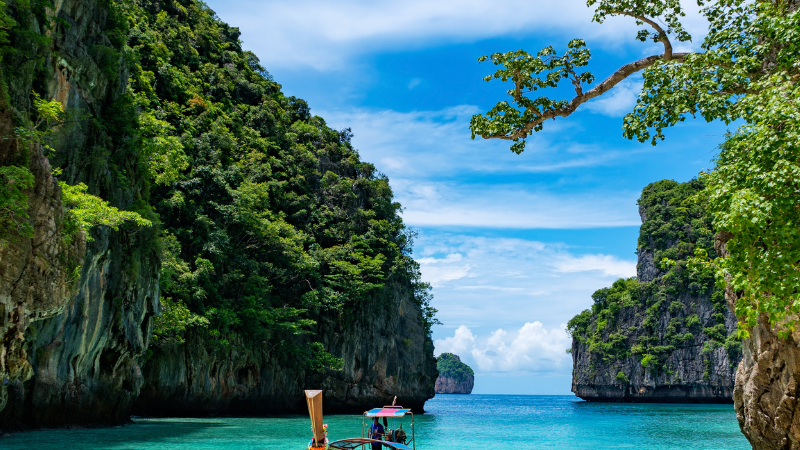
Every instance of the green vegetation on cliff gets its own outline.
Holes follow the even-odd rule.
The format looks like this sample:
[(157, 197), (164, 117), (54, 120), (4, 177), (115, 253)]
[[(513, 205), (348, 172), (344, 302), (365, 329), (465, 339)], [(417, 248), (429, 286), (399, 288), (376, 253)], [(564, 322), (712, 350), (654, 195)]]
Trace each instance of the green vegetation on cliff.
[[(729, 335), (725, 326), (726, 305), (723, 291), (715, 286), (713, 274), (694, 272), (688, 265), (688, 261), (698, 248), (714, 256), (713, 235), (710, 217), (696, 194), (702, 191), (704, 185), (696, 179), (686, 183), (664, 180), (650, 184), (644, 188), (639, 204), (643, 222), (638, 243), (639, 273), (651, 279), (638, 280), (634, 278), (616, 280), (611, 287), (598, 290), (592, 296), (594, 303), (591, 309), (583, 311), (568, 322), (568, 329), (574, 338), (586, 344), (593, 358), (607, 362), (618, 361), (635, 355), (642, 365), (655, 374), (670, 368), (663, 366), (670, 353), (683, 346), (694, 345), (696, 336), (706, 336), (708, 351), (723, 345), (735, 361), (742, 346), (734, 334)], [(713, 316), (703, 324), (695, 311), (698, 298), (708, 298), (714, 306)], [(621, 329), (617, 323), (620, 314), (642, 314), (641, 327)]]
[[(101, 114), (80, 110), (78, 120), (87, 121), (89, 129), (80, 152), (64, 150), (58, 143), (69, 139), (68, 126), (53, 135), (52, 165), (63, 168), (64, 197), (82, 229), (98, 224), (118, 226), (96, 215), (114, 206), (130, 210), (120, 216), (140, 224), (153, 223), (160, 236), (137, 241), (161, 254), (160, 282), (163, 314), (155, 319), (155, 345), (180, 345), (187, 327), (204, 327), (214, 344), (224, 348), (236, 342), (267, 344), (292, 361), (317, 369), (338, 364), (311, 336), (301, 348), (293, 336), (313, 333), (317, 318), (328, 315), (346, 324), (366, 302), (388, 302), (388, 285), (399, 286), (422, 308), (426, 332), (435, 321), (428, 285), (420, 280), (419, 265), (410, 257), (413, 235), (403, 224), (387, 178), (360, 157), (350, 142), (350, 130), (333, 130), (300, 99), (285, 96), (254, 54), (242, 50), (238, 30), (220, 21), (210, 9), (198, 0), (107, 0), (106, 29), (90, 48), (98, 76), (119, 87), (106, 97)], [(48, 94), (47, 64), (55, 64), (48, 48), (71, 25), (47, 14), (53, 3), (47, 0), (0, 2), (0, 56), (3, 65), (0, 93), (19, 127), (37, 120), (36, 96)], [(7, 228), (25, 221), (24, 212), (10, 194), (0, 225)], [(5, 188), (15, 195), (31, 183), (18, 169), (3, 168), (0, 178), (17, 181)], [(24, 153), (13, 160), (0, 161), (4, 166), (25, 168)], [(136, 236), (135, 224), (126, 224), (121, 231)], [(35, 93), (20, 89), (26, 76)]]
[[(498, 69), (483, 79), (514, 83), (506, 93), (512, 100), (502, 100), (484, 114), (473, 115), (470, 125), (472, 137), (510, 140), (513, 152), (522, 153), (528, 135), (540, 131), (550, 119), (569, 116), (584, 103), (606, 93), (627, 78), (642, 71), (643, 87), (633, 111), (623, 119), (623, 136), (654, 145), (665, 138), (664, 130), (690, 118), (701, 117), (708, 122), (718, 120), (728, 124), (738, 121), (743, 124), (727, 136), (711, 172), (702, 175), (705, 185), (703, 198), (727, 252), (724, 258), (707, 255), (700, 248), (695, 261), (715, 273), (719, 283), (728, 285), (737, 297), (733, 305), (744, 337), (762, 315), (785, 339), (800, 323), (800, 209), (797, 204), (800, 151), (800, 46), (794, 45), (800, 32), (800, 6), (796, 0), (749, 1), (745, 0), (698, 1), (707, 29), (699, 48), (689, 52), (678, 52), (675, 44), (693, 41), (682, 21), (686, 14), (684, 3), (673, 1), (587, 0), (594, 22), (601, 23), (612, 17), (623, 17), (641, 26), (635, 38), (644, 43), (657, 43), (664, 51), (626, 63), (596, 85), (594, 74), (583, 69), (590, 64), (591, 53), (583, 39), (572, 39), (561, 56), (551, 45), (533, 54), (520, 50), (479, 57), (479, 61), (490, 60)], [(574, 88), (575, 95), (567, 99), (539, 94), (548, 88), (557, 88), (559, 84)]]
[[(76, 119), (65, 113), (63, 105), (56, 100), (46, 100), (37, 92), (27, 92), (20, 87), (29, 83), (44, 82), (42, 73), (48, 57), (47, 46), (52, 45), (52, 37), (40, 32), (43, 25), (57, 23), (46, 14), (45, 8), (53, 6), (52, 2), (39, 0), (30, 2), (15, 1), (8, 6), (0, 1), (0, 68), (5, 57), (7, 64), (0, 73), (0, 110), (11, 115), (15, 128), (0, 137), (14, 149), (4, 153), (0, 162), (0, 176), (5, 184), (0, 190), (0, 243), (21, 236), (32, 236), (33, 231), (28, 219), (28, 196), (26, 192), (33, 187), (34, 178), (28, 167), (31, 145), (41, 145), (50, 157), (55, 150), (49, 145), (59, 136), (69, 132)], [(82, 181), (72, 186), (64, 181), (58, 181), (62, 190), (65, 210), (65, 241), (69, 243), (76, 232), (85, 232), (100, 224), (116, 229), (126, 220), (141, 226), (150, 226), (152, 222), (133, 211), (121, 211), (101, 198), (88, 193), (88, 188)], [(55, 169), (52, 175), (59, 176), (63, 174), (61, 169)], [(16, 16), (17, 20), (10, 16), (9, 12)], [(19, 63), (20, 67), (15, 68), (14, 63)]]
[(438, 356), (437, 361), (437, 368), (439, 372), (439, 376), (450, 378), (458, 382), (462, 382), (468, 380), (469, 377), (474, 375), (473, 371), (467, 364), (463, 363), (457, 355), (445, 352)]
[[(398, 214), (401, 205), (393, 201), (388, 181), (370, 164), (362, 161), (350, 143), (350, 130), (337, 131), (327, 126), (322, 118), (312, 115), (305, 101), (284, 95), (253, 54), (242, 50), (238, 30), (219, 21), (207, 7), (196, 1), (162, 2), (143, 0), (116, 4), (126, 21), (129, 54), (132, 61), (131, 98), (144, 111), (140, 116), (151, 158), (164, 162), (150, 167), (157, 184), (152, 190), (152, 202), (163, 224), (162, 295), (172, 300), (164, 305), (183, 306), (208, 320), (209, 333), (225, 346), (235, 334), (247, 336), (247, 341), (273, 341), (284, 345), (286, 336), (307, 332), (318, 314), (333, 315), (344, 320), (364, 302), (378, 300), (385, 284), (391, 280), (408, 284), (433, 321), (425, 296), (427, 286), (419, 280), (419, 266), (410, 258), (411, 238)], [(157, 321), (157, 337), (169, 333), (169, 327), (181, 327), (166, 315)]]

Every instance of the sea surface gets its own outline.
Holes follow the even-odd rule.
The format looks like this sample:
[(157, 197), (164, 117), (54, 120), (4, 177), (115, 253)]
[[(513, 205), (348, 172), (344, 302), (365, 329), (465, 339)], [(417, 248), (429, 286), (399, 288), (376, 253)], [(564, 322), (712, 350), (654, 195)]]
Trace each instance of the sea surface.
[[(438, 395), (426, 404), (426, 414), (415, 416), (417, 450), (440, 449), (639, 449), (656, 450), (679, 449), (751, 449), (739, 430), (732, 405), (621, 404), (584, 402), (572, 396), (450, 395)], [(134, 418), (134, 423), (120, 427), (100, 429), (65, 429), (12, 433), (0, 439), (1, 450), (85, 450), (108, 449), (153, 450), (232, 450), (259, 449), (304, 450), (310, 438), (310, 423), (307, 415), (263, 418), (248, 418), (162, 419)], [(331, 440), (361, 436), (361, 415), (331, 415), (325, 417)], [(407, 431), (410, 420), (408, 416), (403, 428)]]

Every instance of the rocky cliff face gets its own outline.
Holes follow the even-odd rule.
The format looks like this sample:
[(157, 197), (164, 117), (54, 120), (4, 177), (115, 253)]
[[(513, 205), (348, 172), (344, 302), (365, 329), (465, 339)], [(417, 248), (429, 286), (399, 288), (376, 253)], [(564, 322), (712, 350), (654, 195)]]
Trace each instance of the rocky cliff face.
[(394, 396), (398, 396), (398, 403), (421, 412), (425, 401), (434, 395), (434, 383), (437, 373), (432, 353), (434, 344), (425, 332), (419, 308), (410, 296), (408, 287), (397, 284), (388, 284), (383, 293), (383, 302), (374, 302), (348, 319), (333, 318), (318, 322), (315, 335), (329, 352), (344, 359), (343, 370), (320, 373), (309, 370), (297, 370), (281, 362), (282, 356), (266, 345), (256, 345), (249, 349), (241, 342), (234, 343), (235, 350), (215, 349), (203, 332), (189, 332), (185, 344), (154, 349), (153, 357), (144, 367), (146, 383), (135, 406), (135, 414), (159, 416), (194, 416), (212, 414), (252, 414), (304, 412), (306, 406), (300, 394), (303, 389), (324, 389), (324, 407), (326, 412), (362, 412), (366, 409), (391, 403)]
[[(220, 338), (218, 329), (189, 328), (183, 344), (167, 344), (148, 350), (156, 317), (161, 313), (159, 275), (167, 219), (162, 213), (161, 229), (123, 226), (117, 231), (98, 226), (88, 235), (64, 239), (63, 206), (50, 166), (64, 170), (58, 179), (72, 185), (85, 182), (89, 191), (121, 209), (135, 210), (158, 224), (153, 207), (172, 191), (162, 185), (155, 186), (138, 121), (143, 97), (136, 97), (128, 69), (139, 68), (139, 83), (147, 87), (167, 85), (131, 61), (154, 64), (146, 50), (128, 48), (130, 26), (169, 10), (177, 27), (183, 24), (187, 11), (182, 4), (111, 2), (96, 0), (10, 2), (5, 10), (20, 24), (9, 33), (12, 52), (4, 52), (0, 73), (0, 137), (10, 137), (14, 128), (34, 116), (31, 91), (58, 100), (71, 115), (69, 122), (59, 126), (49, 150), (37, 145), (21, 149), (14, 138), (0, 139), (0, 165), (26, 167), (34, 174), (35, 185), (26, 192), (34, 235), (0, 243), (0, 429), (50, 426), (119, 424), (128, 420), (134, 404), (139, 412), (156, 415), (255, 414), (304, 410), (301, 391), (307, 388), (325, 389), (326, 411), (356, 411), (390, 402), (396, 394), (403, 405), (419, 410), (433, 394), (436, 371), (425, 301), (414, 294), (418, 280), (407, 273), (385, 277), (389, 280), (374, 298), (357, 298), (329, 287), (330, 303), (322, 306), (303, 290), (337, 276), (288, 272), (279, 267), (282, 292), (265, 277), (252, 276), (245, 287), (262, 296), (248, 294), (248, 301), (275, 302), (278, 314), (267, 316), (252, 308), (246, 311), (265, 324), (277, 316), (283, 334), (260, 341), (247, 332), (233, 331)], [(233, 98), (223, 87), (266, 110), (249, 116), (248, 122), (263, 127), (246, 136), (278, 136), (279, 144), (264, 146), (271, 150), (282, 145), (293, 152), (256, 158), (249, 152), (231, 178), (220, 177), (228, 188), (244, 166), (259, 172), (256, 185), (282, 168), (301, 186), (321, 183), (317, 169), (325, 176), (328, 191), (286, 195), (286, 202), (299, 210), (285, 215), (300, 226), (322, 197), (326, 224), (278, 243), (319, 252), (320, 246), (300, 239), (316, 231), (331, 242), (340, 235), (376, 238), (375, 232), (352, 233), (342, 225), (377, 201), (380, 214), (390, 216), (398, 235), (390, 235), (397, 259), (385, 264), (395, 270), (407, 263), (401, 224), (386, 179), (371, 175), (375, 167), (341, 151), (348, 134), (325, 128), (321, 118), (312, 118), (304, 101), (284, 98), (252, 54), (240, 55), (246, 75), (240, 76), (226, 58), (239, 45), (238, 30), (221, 23), (206, 43), (191, 40), (176, 56), (197, 64), (197, 45), (222, 73), (236, 75), (237, 82), (208, 88), (227, 103)], [(229, 265), (218, 264), (213, 279), (239, 279), (255, 266), (272, 267), (296, 248), (248, 245), (254, 249), (268, 248), (239, 272), (229, 274)], [(308, 343), (319, 343), (332, 355), (344, 359), (342, 370), (325, 369), (275, 346), (287, 342), (301, 353)], [(209, 159), (218, 157), (217, 146), (231, 144), (227, 129), (212, 126), (227, 140), (198, 136)], [(300, 315), (310, 308), (316, 323), (294, 334), (281, 315)], [(345, 159), (358, 181), (335, 184), (338, 160)], [(189, 98), (189, 111), (208, 127), (202, 112), (209, 104), (197, 95)], [(218, 20), (198, 2), (183, 2), (204, 24)], [(205, 198), (198, 186), (209, 186), (199, 177), (182, 185), (190, 194)], [(162, 51), (160, 29), (147, 31), (160, 56)], [(383, 225), (370, 210), (358, 223)], [(318, 267), (305, 253), (297, 262), (300, 268)], [(324, 309), (348, 300), (348, 309), (326, 314)], [(332, 199), (356, 199), (340, 211)], [(186, 278), (206, 280), (198, 266)], [(184, 247), (191, 264), (205, 261)], [(268, 223), (260, 209), (252, 223)], [(214, 191), (222, 201), (231, 201), (226, 192)], [(213, 246), (204, 241), (194, 243), (203, 250)], [(271, 191), (268, 198), (277, 203), (282, 198)], [(286, 307), (289, 293), (299, 302)], [(341, 246), (344, 259), (350, 257), (348, 247)], [(232, 114), (238, 121), (242, 112), (234, 107)], [(168, 106), (179, 105), (164, 93)], [(306, 131), (285, 132), (290, 125)], [(230, 248), (237, 249), (242, 240), (234, 240)], [(275, 117), (289, 121), (275, 126)], [(310, 173), (298, 175), (298, 167)]]
[[(573, 376), (572, 391), (581, 399), (595, 401), (732, 403), (734, 380), (739, 354), (729, 353), (724, 346), (706, 346), (710, 339), (699, 333), (687, 341), (682, 342), (674, 349), (665, 352), (657, 366), (644, 367), (641, 355), (633, 355), (621, 358), (599, 358), (590, 349), (591, 345), (574, 338), (571, 350), (573, 358)], [(701, 323), (699, 327), (679, 328), (680, 334), (691, 333), (716, 322), (713, 317), (718, 312), (708, 298), (687, 295), (673, 300), (681, 304), (680, 308), (662, 316), (655, 325), (655, 334), (660, 342), (667, 343), (668, 328), (677, 320), (684, 321), (691, 315), (696, 315)], [(646, 307), (633, 307), (621, 312), (615, 320), (619, 330), (632, 330), (623, 337), (631, 345), (643, 338), (650, 339), (653, 335), (651, 331), (641, 329)], [(736, 322), (732, 314), (726, 313), (725, 318), (725, 330), (729, 333), (735, 332)]]
[[(33, 228), (33, 234), (29, 236), (19, 232), (9, 233), (0, 244), (0, 381), (0, 411), (5, 407), (8, 400), (8, 385), (17, 386), (31, 378), (34, 371), (29, 361), (25, 341), (25, 334), (32, 322), (41, 321), (62, 313), (71, 301), (75, 283), (65, 261), (74, 260), (83, 255), (84, 243), (80, 238), (74, 245), (63, 245), (63, 212), (60, 188), (52, 177), (49, 162), (38, 145), (32, 145), (25, 149), (30, 155), (28, 166), (34, 176), (34, 186), (27, 191), (28, 212)], [(0, 141), (0, 161), (8, 161), (23, 156), (23, 149), (19, 148), (15, 141)], [(7, 114), (0, 117), (0, 134), (8, 134), (11, 122)]]
[(800, 332), (795, 331), (789, 339), (780, 339), (769, 324), (766, 317), (760, 317), (757, 326), (750, 330), (751, 335), (743, 341), (743, 357), (737, 371), (733, 395), (734, 405), (741, 430), (756, 450), (800, 449), (800, 402), (798, 402), (798, 380), (800, 380)]
[[(0, 127), (6, 136), (13, 125), (11, 116), (30, 109), (30, 93), (34, 86), (41, 87), (76, 116), (76, 122), (64, 129), (48, 160), (38, 147), (32, 150), (29, 167), (36, 179), (29, 202), (35, 233), (32, 239), (22, 239), (0, 248), (0, 330), (3, 336), (0, 369), (5, 378), (0, 405), (0, 428), (120, 423), (128, 419), (130, 406), (143, 382), (138, 360), (146, 348), (150, 333), (150, 317), (158, 311), (157, 277), (159, 260), (150, 243), (155, 239), (152, 230), (131, 231), (100, 229), (92, 233), (93, 240), (84, 246), (83, 236), (76, 237), (74, 246), (60, 248), (62, 208), (59, 189), (50, 173), (50, 164), (63, 168), (67, 183), (85, 182), (91, 191), (123, 209), (142, 198), (138, 172), (130, 157), (106, 130), (109, 109), (124, 91), (124, 76), (110, 77), (100, 47), (114, 47), (104, 32), (109, 19), (107, 8), (92, 0), (63, 0), (44, 10), (45, 18), (60, 18), (51, 29), (43, 29), (41, 18), (16, 11), (31, 22), (21, 24), (37, 35), (53, 38), (49, 49), (18, 35), (11, 44), (21, 52), (4, 60), (4, 74), (9, 101), (0, 117)], [(80, 264), (79, 276), (72, 272)]]
[(446, 376), (440, 376), (436, 379), (435, 390), (436, 394), (470, 394), (474, 386), (474, 376), (470, 376), (468, 379), (460, 381)]
[[(756, 450), (800, 449), (800, 406), (797, 382), (800, 378), (800, 331), (794, 331), (788, 339), (780, 338), (770, 325), (767, 317), (762, 316), (755, 327), (749, 331), (751, 335), (743, 340), (743, 356), (737, 370), (733, 395), (734, 406), (741, 430)], [(716, 245), (718, 253), (723, 256), (727, 255), (726, 241), (730, 238), (730, 234), (722, 232), (717, 235)], [(730, 288), (724, 293), (732, 311), (737, 297)]]
[[(438, 394), (470, 394), (474, 386), (474, 374), (469, 366), (463, 363), (458, 355), (446, 353), (439, 356), (437, 364), (439, 371), (439, 375), (436, 380), (435, 391)], [(446, 361), (448, 359), (453, 361)]]
[[(739, 342), (734, 336), (737, 320), (724, 303), (722, 292), (713, 287), (713, 278), (692, 277), (683, 256), (692, 253), (695, 246), (709, 246), (708, 231), (703, 225), (703, 212), (698, 210), (681, 219), (676, 213), (678, 207), (687, 208), (683, 203), (699, 186), (679, 185), (673, 182), (659, 182), (645, 188), (639, 205), (643, 223), (640, 239), (637, 279), (619, 280), (610, 288), (597, 291), (594, 296), (595, 306), (571, 320), (573, 368), (573, 392), (582, 399), (600, 401), (686, 402), (711, 402), (728, 403), (732, 401), (736, 366), (741, 358)], [(658, 257), (674, 259), (674, 265), (666, 269), (655, 261)]]

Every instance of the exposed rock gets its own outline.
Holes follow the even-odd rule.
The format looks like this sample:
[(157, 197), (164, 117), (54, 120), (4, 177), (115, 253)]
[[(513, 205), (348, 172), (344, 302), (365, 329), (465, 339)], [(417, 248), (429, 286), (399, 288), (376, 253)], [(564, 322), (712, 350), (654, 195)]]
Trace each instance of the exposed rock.
[[(77, 247), (65, 252), (56, 252), (62, 209), (59, 190), (52, 178), (48, 161), (40, 152), (33, 152), (30, 167), (36, 178), (31, 208), (35, 232), (34, 239), (0, 249), (2, 284), (15, 277), (22, 277), (11, 291), (0, 285), (0, 292), (10, 292), (8, 296), (0, 296), (0, 303), (6, 305), (3, 347), (7, 360), (5, 371), (13, 372), (2, 392), (7, 401), (0, 404), (0, 428), (104, 424), (116, 424), (129, 420), (129, 409), (143, 381), (138, 361), (145, 350), (150, 336), (151, 316), (158, 311), (158, 257), (152, 245), (155, 236), (153, 230), (115, 231), (100, 228), (92, 232), (94, 240), (82, 248), (82, 240), (78, 238)], [(64, 131), (50, 159), (64, 169), (64, 176), (70, 184), (85, 182), (91, 193), (96, 193), (120, 208), (130, 207), (140, 195), (136, 167), (125, 169), (124, 155), (113, 151), (116, 144), (96, 123), (102, 116), (105, 106), (125, 89), (124, 84), (114, 84), (102, 73), (90, 50), (97, 45), (111, 45), (103, 30), (108, 14), (107, 7), (93, 0), (63, 0), (47, 13), (60, 18), (62, 23), (54, 22), (55, 30), (44, 30), (54, 38), (51, 52), (46, 55), (44, 75), (34, 70), (34, 62), (22, 64), (10, 88), (11, 105), (25, 111), (33, 83), (44, 83), (52, 98), (58, 98), (68, 111), (77, 112), (80, 119), (71, 129)], [(73, 269), (81, 264), (79, 280), (69, 283)], [(85, 253), (85, 258), (70, 262), (68, 252)], [(126, 176), (132, 184), (122, 185), (114, 173)], [(4, 125), (6, 135), (10, 125), (7, 113)], [(92, 121), (85, 118), (87, 111), (95, 117)], [(111, 172), (111, 164), (122, 172)], [(109, 149), (98, 155), (97, 148)]]
[[(750, 330), (750, 336), (743, 340), (743, 357), (738, 367), (733, 395), (734, 405), (741, 430), (756, 450), (771, 450), (800, 449), (800, 405), (798, 401), (798, 380), (800, 380), (800, 331), (796, 331), (787, 339), (780, 338), (770, 325), (767, 317), (762, 315), (758, 320), (757, 325)], [(718, 253), (723, 257), (728, 255), (725, 243), (732, 237), (729, 233), (723, 232), (717, 234), (715, 245)], [(724, 294), (732, 311), (737, 296), (729, 287)]]
[[(572, 320), (573, 393), (586, 400), (636, 402), (691, 402), (732, 403), (736, 366), (740, 358), (739, 343), (735, 338), (736, 318), (726, 305), (721, 291), (713, 287), (713, 276), (703, 280), (689, 275), (683, 255), (690, 254), (697, 245), (712, 245), (705, 235), (712, 236), (703, 224), (703, 211), (697, 210), (681, 220), (676, 220), (675, 207), (686, 208), (683, 202), (691, 193), (702, 187), (696, 180), (685, 185), (665, 181), (652, 184), (643, 191), (639, 212), (643, 222), (639, 243), (637, 273), (637, 280), (619, 280), (610, 290), (595, 298), (595, 306)], [(655, 261), (658, 254), (679, 260), (669, 270), (663, 269)], [(612, 295), (614, 289), (625, 298), (606, 299), (601, 297)], [(631, 288), (623, 294), (619, 290)]]
[(342, 371), (328, 370), (324, 373), (292, 369), (278, 359), (267, 346), (256, 344), (249, 347), (240, 341), (232, 343), (232, 350), (214, 349), (201, 331), (189, 331), (185, 344), (162, 349), (154, 348), (154, 356), (144, 367), (146, 383), (135, 406), (135, 414), (158, 416), (201, 416), (211, 414), (252, 414), (304, 412), (306, 407), (304, 399), (300, 394), (304, 389), (324, 389), (324, 407), (326, 412), (357, 412), (391, 403), (395, 395), (399, 404), (422, 412), (424, 402), (434, 395), (434, 381), (437, 374), (434, 360), (432, 339), (425, 333), (420, 309), (411, 298), (408, 286), (389, 282), (384, 290), (384, 302), (370, 302), (343, 326), (347, 319), (329, 318), (318, 323), (315, 335), (331, 354), (345, 358)]
[[(436, 380), (435, 390), (436, 394), (470, 394), (474, 386), (474, 374), (471, 368), (462, 362), (459, 356), (449, 353), (445, 353), (439, 356), (437, 365), (440, 370), (439, 376)], [(445, 358), (450, 359), (459, 367), (455, 370), (451, 370), (442, 363)]]
[(751, 335), (743, 341), (743, 358), (739, 365), (733, 397), (738, 421), (741, 429), (756, 450), (800, 449), (800, 404), (798, 404), (798, 380), (800, 380), (800, 332), (795, 331), (788, 340), (779, 338), (770, 326), (766, 317), (762, 316), (755, 327), (750, 330)]
[[(664, 369), (655, 374), (642, 365), (640, 359), (634, 356), (608, 362), (594, 359), (586, 344), (574, 338), (571, 350), (573, 358), (573, 377), (572, 392), (582, 399), (593, 401), (732, 403), (736, 363), (724, 347), (718, 347), (709, 352), (703, 350), (708, 339), (698, 333), (692, 341), (671, 352), (664, 362)], [(714, 307), (707, 298), (686, 295), (678, 300), (685, 306), (677, 315), (668, 314), (661, 317), (656, 326), (660, 337), (665, 334), (671, 318), (686, 318), (687, 312), (697, 314), (702, 324), (712, 323), (711, 317), (715, 312)], [(644, 308), (632, 308), (618, 315), (619, 329), (641, 327)], [(732, 314), (726, 314), (725, 326), (729, 333), (735, 332), (736, 322)], [(639, 336), (649, 334), (642, 332), (628, 334), (629, 342), (636, 342)], [(624, 377), (617, 377), (620, 372)]]
[(459, 381), (446, 376), (439, 376), (436, 381), (435, 390), (436, 394), (471, 394), (474, 384), (474, 376), (470, 376), (467, 380)]
[[(28, 167), (34, 176), (35, 183), (28, 193), (28, 212), (33, 231), (32, 236), (12, 232), (0, 241), (0, 411), (6, 406), (8, 384), (15, 386), (30, 379), (34, 373), (25, 346), (25, 333), (32, 322), (44, 320), (60, 313), (67, 307), (74, 293), (75, 280), (70, 272), (69, 262), (74, 262), (84, 254), (83, 236), (77, 236), (73, 245), (64, 245), (63, 240), (63, 209), (61, 203), (61, 190), (51, 175), (51, 167), (40, 146), (35, 145), (28, 149), (30, 156)], [(16, 141), (0, 139), (0, 161), (7, 161), (21, 153)], [(0, 113), (0, 135), (8, 133), (12, 127), (8, 113)]]

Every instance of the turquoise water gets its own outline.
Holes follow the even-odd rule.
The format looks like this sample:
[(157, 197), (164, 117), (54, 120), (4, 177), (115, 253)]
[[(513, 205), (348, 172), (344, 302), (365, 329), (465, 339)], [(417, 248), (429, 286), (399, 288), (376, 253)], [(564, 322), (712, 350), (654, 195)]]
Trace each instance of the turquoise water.
[[(440, 449), (641, 449), (656, 450), (679, 449), (747, 449), (752, 448), (739, 431), (732, 405), (612, 404), (587, 403), (571, 396), (438, 395), (426, 404), (427, 414), (415, 416), (419, 450)], [(151, 419), (136, 419), (134, 424), (116, 428), (75, 430), (46, 430), (11, 434), (0, 439), (0, 448), (4, 450), (48, 450), (59, 449), (82, 450), (111, 449), (150, 450), (190, 450), (303, 449), (310, 437), (308, 416), (288, 416), (267, 418)], [(357, 415), (332, 415), (325, 418), (331, 439), (361, 436), (361, 418)]]

